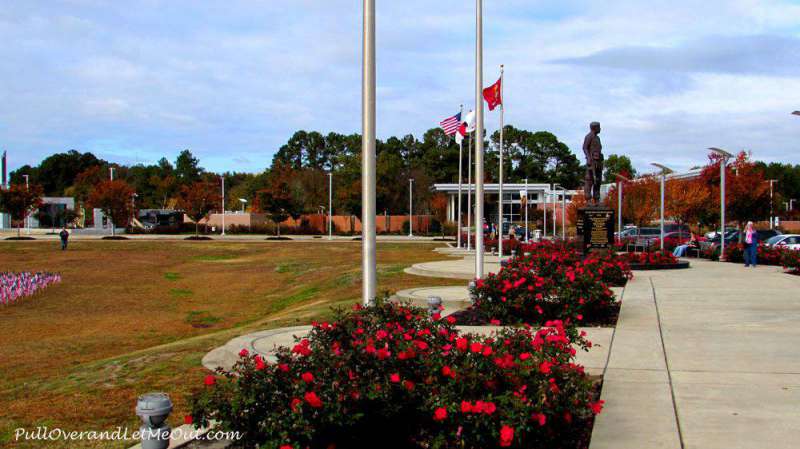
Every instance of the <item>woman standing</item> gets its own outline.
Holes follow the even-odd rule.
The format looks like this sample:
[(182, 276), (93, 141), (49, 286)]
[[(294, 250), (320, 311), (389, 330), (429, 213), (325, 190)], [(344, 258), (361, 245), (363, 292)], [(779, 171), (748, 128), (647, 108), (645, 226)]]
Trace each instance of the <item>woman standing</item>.
[(753, 226), (753, 222), (751, 221), (747, 223), (745, 230), (745, 240), (744, 257), (745, 267), (751, 266), (756, 268), (757, 261), (758, 236)]

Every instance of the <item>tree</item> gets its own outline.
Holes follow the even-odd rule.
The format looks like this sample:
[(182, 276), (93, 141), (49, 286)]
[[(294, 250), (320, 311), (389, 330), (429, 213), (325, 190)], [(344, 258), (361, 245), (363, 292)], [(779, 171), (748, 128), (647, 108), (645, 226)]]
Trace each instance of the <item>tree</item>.
[(636, 176), (636, 172), (629, 157), (624, 155), (610, 154), (604, 162), (604, 178), (605, 182), (616, 182), (616, 175), (618, 174), (630, 179), (634, 178)]
[(298, 218), (303, 212), (303, 195), (302, 186), (296, 171), (291, 166), (278, 161), (270, 172), (267, 188), (257, 192), (256, 203), (256, 208), (268, 214), (276, 226), (277, 235), (280, 236), (280, 223), (289, 217)]
[(62, 196), (67, 188), (73, 184), (78, 174), (92, 167), (105, 165), (105, 161), (99, 160), (91, 153), (82, 153), (75, 150), (71, 150), (65, 153), (56, 153), (42, 160), (38, 167), (25, 166), (11, 173), (11, 182), (21, 182), (21, 174), (30, 174), (30, 182), (40, 184), (43, 189), (43, 195), (56, 196)]
[[(726, 167), (726, 220), (737, 222), (740, 226), (749, 221), (754, 221), (767, 218), (769, 214), (769, 186), (762, 168), (750, 160), (749, 155), (742, 150)], [(710, 218), (719, 221), (720, 178), (719, 156), (712, 153), (709, 157), (709, 163), (702, 171), (700, 178), (703, 183), (710, 192), (713, 200), (708, 203), (711, 209), (708, 213)]]
[(176, 178), (180, 184), (185, 186), (199, 181), (204, 170), (198, 166), (199, 160), (193, 156), (193, 155), (189, 149), (182, 151), (177, 158), (174, 171)]
[(665, 204), (665, 213), (679, 223), (698, 224), (704, 223), (708, 215), (709, 205), (713, 203), (710, 189), (699, 179), (669, 179), (666, 184), (665, 195), (666, 199)]
[(192, 219), (195, 223), (195, 237), (199, 236), (199, 221), (206, 217), (211, 211), (216, 209), (220, 205), (221, 199), (220, 191), (216, 184), (205, 182), (196, 182), (190, 185), (184, 185), (181, 189), (178, 201), (178, 207), (184, 211), (188, 217)]
[[(649, 224), (655, 219), (658, 214), (660, 195), (660, 182), (657, 177), (650, 175), (646, 175), (631, 181), (624, 184), (623, 191), (623, 206), (622, 217), (624, 222), (633, 223), (638, 226), (644, 226)], [(617, 209), (618, 201), (617, 185), (615, 184), (610, 190), (606, 199), (607, 205), (619, 213)]]
[(100, 209), (105, 215), (111, 219), (112, 229), (112, 235), (115, 235), (115, 228), (118, 226), (128, 227), (133, 214), (133, 197), (134, 191), (126, 181), (119, 179), (114, 180), (104, 180), (97, 184), (91, 194), (88, 201), (91, 207)]
[(41, 205), (42, 187), (37, 184), (31, 184), (27, 186), (24, 184), (11, 184), (8, 189), (0, 189), (0, 210), (10, 215), (12, 219), (19, 222), (17, 237), (20, 237), (20, 230), (24, 225), (24, 221), (32, 210), (36, 209)]

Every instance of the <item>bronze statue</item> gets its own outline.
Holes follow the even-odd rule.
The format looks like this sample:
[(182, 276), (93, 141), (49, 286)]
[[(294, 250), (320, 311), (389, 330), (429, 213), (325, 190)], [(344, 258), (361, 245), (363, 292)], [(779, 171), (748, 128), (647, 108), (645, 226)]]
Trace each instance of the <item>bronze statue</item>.
[(600, 189), (602, 181), (603, 163), (602, 145), (599, 136), (601, 130), (599, 122), (592, 122), (590, 125), (590, 131), (585, 137), (583, 145), (583, 149), (586, 159), (586, 172), (584, 190), (587, 203), (597, 205), (600, 201)]

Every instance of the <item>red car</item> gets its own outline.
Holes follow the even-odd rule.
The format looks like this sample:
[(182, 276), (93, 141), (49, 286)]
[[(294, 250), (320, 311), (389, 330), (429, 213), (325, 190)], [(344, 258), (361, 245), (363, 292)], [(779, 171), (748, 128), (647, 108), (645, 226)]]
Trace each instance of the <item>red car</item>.
[[(664, 249), (672, 250), (676, 247), (687, 243), (691, 240), (692, 234), (686, 231), (676, 231), (665, 233), (664, 238)], [(660, 236), (653, 240), (652, 246), (658, 248), (660, 247)]]

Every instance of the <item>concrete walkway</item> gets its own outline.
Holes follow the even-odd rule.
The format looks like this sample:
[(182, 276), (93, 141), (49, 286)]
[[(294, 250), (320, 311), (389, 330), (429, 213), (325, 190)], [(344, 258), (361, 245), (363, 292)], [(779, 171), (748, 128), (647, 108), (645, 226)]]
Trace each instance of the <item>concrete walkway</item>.
[(627, 286), (605, 373), (602, 396), (606, 401), (606, 408), (596, 421), (590, 449), (690, 448), (719, 449), (798, 448), (800, 436), (800, 277), (785, 274), (776, 267), (745, 268), (736, 264), (693, 261), (693, 269), (655, 272), (637, 272), (637, 277)]

